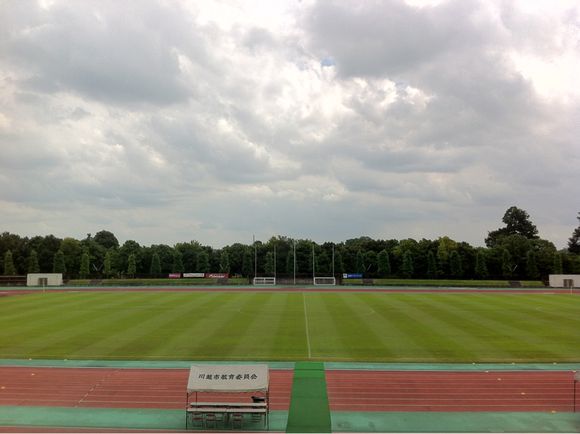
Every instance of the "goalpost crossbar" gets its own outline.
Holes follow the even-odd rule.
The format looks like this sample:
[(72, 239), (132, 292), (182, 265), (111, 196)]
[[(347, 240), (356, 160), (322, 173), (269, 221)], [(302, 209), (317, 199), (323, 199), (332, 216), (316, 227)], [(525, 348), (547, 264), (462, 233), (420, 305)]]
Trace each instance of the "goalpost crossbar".
[(254, 277), (253, 281), (253, 285), (276, 285), (276, 278), (274, 277)]
[(336, 278), (334, 277), (314, 277), (313, 280), (313, 284), (316, 285), (330, 285), (335, 286), (336, 284)]

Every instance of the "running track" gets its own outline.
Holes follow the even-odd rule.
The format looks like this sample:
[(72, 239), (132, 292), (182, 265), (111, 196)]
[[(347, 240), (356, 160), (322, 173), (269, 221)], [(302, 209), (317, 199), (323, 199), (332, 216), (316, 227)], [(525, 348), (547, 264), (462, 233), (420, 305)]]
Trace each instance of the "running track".
[[(500, 371), (478, 372), (418, 371), (371, 371), (329, 370), (326, 375), (330, 408), (334, 411), (471, 411), (573, 412), (574, 384), (572, 372), (554, 371)], [(186, 404), (186, 386), (188, 374), (187, 369), (68, 368), (21, 367), (1, 367), (0, 372), (0, 405), (111, 408), (183, 409)], [(270, 401), (272, 410), (289, 410), (293, 370), (270, 370)], [(217, 397), (206, 394), (198, 400), (224, 399), (224, 394)], [(243, 397), (238, 394), (227, 398), (236, 401)], [(576, 393), (580, 396), (580, 389), (577, 385)]]

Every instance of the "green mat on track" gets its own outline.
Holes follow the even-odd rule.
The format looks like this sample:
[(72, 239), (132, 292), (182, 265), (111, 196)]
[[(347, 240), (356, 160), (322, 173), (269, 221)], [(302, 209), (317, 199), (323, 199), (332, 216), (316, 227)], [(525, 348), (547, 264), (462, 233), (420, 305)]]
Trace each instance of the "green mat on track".
[(327, 394), (324, 364), (319, 362), (297, 362), (295, 366), (290, 407), (286, 432), (294, 432), (308, 433), (312, 432), (325, 433), (331, 433), (331, 420)]

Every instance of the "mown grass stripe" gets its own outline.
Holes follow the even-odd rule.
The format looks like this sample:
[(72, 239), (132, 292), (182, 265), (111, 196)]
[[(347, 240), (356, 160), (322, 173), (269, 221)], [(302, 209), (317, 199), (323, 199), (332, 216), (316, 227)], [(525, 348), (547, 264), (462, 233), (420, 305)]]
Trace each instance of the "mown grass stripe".
[[(60, 300), (55, 300), (55, 304), (46, 304), (53, 308), (48, 310), (38, 318), (30, 320), (30, 327), (22, 327), (19, 334), (8, 335), (9, 344), (2, 347), (3, 354), (20, 353), (22, 347), (29, 350), (24, 353), (25, 357), (47, 356), (57, 358), (70, 356), (70, 348), (77, 348), (90, 342), (103, 323), (104, 319), (109, 321), (113, 315), (123, 320), (127, 316), (124, 309), (134, 305), (135, 301), (129, 298), (114, 299), (110, 298), (102, 298), (100, 304), (92, 298), (82, 305), (78, 305), (75, 310), (62, 309)], [(3, 332), (0, 336), (0, 343), (6, 338)]]
[[(273, 360), (305, 360), (308, 356), (305, 330), (304, 297), (301, 292), (268, 292), (264, 293), (220, 292), (85, 292), (75, 293), (52, 293), (0, 298), (0, 357), (5, 358), (98, 359)], [(580, 297), (567, 295), (445, 294), (346, 293), (317, 292), (306, 294), (309, 331), (312, 356), (320, 360), (343, 360), (385, 362), (508, 362), (512, 361), (567, 362), (580, 361), (580, 340), (579, 325)], [(16, 308), (29, 314), (13, 315)], [(1, 315), (9, 312), (10, 321)]]
[(278, 323), (276, 329), (272, 328), (272, 333), (268, 336), (271, 344), (268, 353), (270, 359), (280, 358), (282, 360), (305, 360), (309, 357), (304, 337), (305, 333), (303, 326), (304, 322), (299, 320), (303, 312), (302, 294), (298, 293), (284, 293), (282, 294), (276, 294), (276, 298), (282, 297), (284, 302), (280, 311), (270, 313), (278, 317)]
[(369, 315), (365, 318), (364, 313), (360, 315), (368, 322), (378, 327), (383, 338), (392, 350), (394, 359), (404, 354), (412, 355), (423, 353), (422, 341), (418, 340), (415, 333), (410, 333), (409, 330), (402, 326), (400, 321), (393, 320), (391, 305), (388, 304), (388, 297), (381, 294), (359, 294), (357, 298), (364, 312), (369, 312)]
[[(351, 295), (339, 294), (337, 297), (326, 297), (321, 294), (320, 299), (323, 303), (321, 307), (325, 310), (330, 320), (329, 326), (338, 332), (340, 346), (334, 349), (328, 347), (322, 357), (337, 360), (359, 360), (366, 355), (371, 353), (378, 357), (391, 358), (394, 354), (390, 346), (382, 337), (380, 332), (383, 328), (381, 323), (377, 321), (368, 322), (362, 304), (352, 303), (357, 298)], [(321, 334), (318, 340), (319, 344), (325, 341), (325, 335)]]

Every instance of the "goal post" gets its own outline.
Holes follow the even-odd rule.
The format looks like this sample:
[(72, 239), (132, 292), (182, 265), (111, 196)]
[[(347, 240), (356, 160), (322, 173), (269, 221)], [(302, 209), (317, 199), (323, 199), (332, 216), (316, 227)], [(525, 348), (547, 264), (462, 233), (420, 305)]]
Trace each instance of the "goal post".
[(313, 279), (313, 283), (315, 286), (322, 285), (326, 285), (335, 286), (336, 284), (336, 278), (334, 277), (314, 277)]
[(254, 277), (253, 280), (253, 285), (257, 286), (262, 285), (272, 285), (270, 286), (276, 285), (276, 277)]

